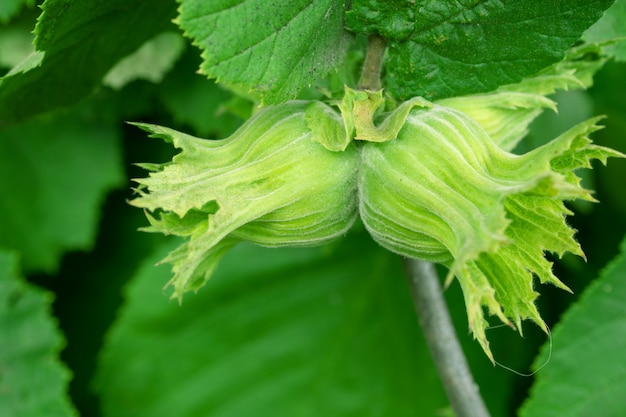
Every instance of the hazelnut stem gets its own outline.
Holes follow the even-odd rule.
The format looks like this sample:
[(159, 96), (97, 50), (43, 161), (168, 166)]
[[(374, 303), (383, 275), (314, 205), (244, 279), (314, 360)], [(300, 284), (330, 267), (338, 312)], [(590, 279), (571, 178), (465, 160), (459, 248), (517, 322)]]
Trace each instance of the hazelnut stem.
[(359, 89), (374, 91), (381, 89), (381, 71), (383, 58), (387, 43), (385, 39), (379, 35), (374, 34), (369, 36), (366, 55), (358, 85)]
[(433, 264), (415, 259), (405, 259), (404, 263), (405, 269), (416, 311), (427, 342), (455, 416), (460, 417), (489, 417), (489, 413), (479, 392), (478, 386), (474, 381), (466, 359), (457, 337), (447, 308), (438, 276)]

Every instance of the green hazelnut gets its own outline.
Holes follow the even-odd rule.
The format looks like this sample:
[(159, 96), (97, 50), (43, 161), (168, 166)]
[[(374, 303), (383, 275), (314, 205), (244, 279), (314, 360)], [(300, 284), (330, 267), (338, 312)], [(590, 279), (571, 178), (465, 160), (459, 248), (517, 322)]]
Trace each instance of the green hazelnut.
[(577, 198), (593, 200), (589, 191), (580, 187), (578, 178), (573, 173), (575, 169), (589, 167), (589, 159), (605, 160), (610, 156), (621, 156), (617, 152), (592, 145), (587, 136), (598, 128), (595, 119), (580, 124), (548, 144), (524, 155), (516, 155), (503, 150), (491, 137), (482, 125), (462, 111), (439, 105), (411, 109), (395, 139), (378, 143), (368, 142), (362, 148), (359, 181), (359, 204), (361, 218), (373, 238), (385, 248), (405, 256), (440, 263), (450, 268), (447, 283), (456, 276), (464, 292), (470, 327), (487, 354), (491, 357), (485, 331), (489, 324), (484, 316), (483, 308), (521, 331), (521, 320), (530, 319), (546, 329), (534, 303), (537, 294), (533, 288), (533, 276), (567, 290), (551, 271), (551, 263), (544, 258), (545, 250), (562, 255), (566, 251), (584, 256), (574, 237), (574, 231), (565, 223), (565, 216), (570, 213), (562, 201)]
[(163, 260), (173, 264), (174, 276), (170, 283), (175, 289), (174, 295), (180, 298), (185, 291), (199, 289), (210, 276), (222, 255), (239, 241), (247, 241), (270, 247), (316, 245), (345, 234), (357, 217), (356, 178), (359, 162), (358, 151), (353, 143), (347, 144), (342, 152), (331, 151), (324, 146), (320, 137), (324, 132), (311, 130), (305, 114), (310, 102), (292, 101), (281, 105), (262, 109), (226, 140), (203, 140), (163, 127), (145, 124), (137, 125), (183, 150), (169, 163), (157, 166), (143, 165), (152, 171), (148, 178), (137, 179), (139, 196), (129, 203), (145, 209), (152, 226), (146, 230), (187, 237), (187, 241)]

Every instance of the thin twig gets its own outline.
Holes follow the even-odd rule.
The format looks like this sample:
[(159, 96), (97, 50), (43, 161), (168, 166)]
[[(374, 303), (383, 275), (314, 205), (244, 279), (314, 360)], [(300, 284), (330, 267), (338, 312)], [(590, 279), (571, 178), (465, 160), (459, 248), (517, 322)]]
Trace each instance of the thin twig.
[(489, 417), (489, 413), (480, 395), (478, 387), (474, 381), (467, 362), (455, 333), (438, 277), (433, 264), (415, 259), (405, 259), (405, 268), (418, 318), (436, 366), (456, 417)]
[(386, 40), (382, 37), (378, 35), (370, 35), (368, 38), (368, 43), (366, 55), (358, 85), (358, 88), (368, 90), (375, 91), (381, 89), (381, 71), (384, 54), (386, 47)]

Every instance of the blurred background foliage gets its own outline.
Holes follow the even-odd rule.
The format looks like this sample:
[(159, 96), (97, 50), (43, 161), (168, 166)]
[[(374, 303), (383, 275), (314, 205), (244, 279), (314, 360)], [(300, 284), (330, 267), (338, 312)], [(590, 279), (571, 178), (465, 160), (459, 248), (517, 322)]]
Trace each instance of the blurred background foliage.
[[(0, 314), (1, 388), (12, 381), (7, 375), (24, 353), (16, 349), (3, 356), (17, 339), (9, 330), (25, 294), (47, 294), (34, 300), (37, 315), (48, 311), (48, 324), (34, 323), (30, 335), (59, 326), (31, 355), (56, 364), (54, 391), (70, 377), (68, 398), (54, 397), (63, 404), (54, 415), (112, 416), (353, 416), (446, 416), (451, 412), (420, 332), (398, 257), (377, 247), (358, 224), (346, 238), (321, 248), (270, 250), (244, 244), (229, 253), (208, 285), (180, 306), (161, 292), (170, 275), (167, 266), (153, 267), (175, 242), (161, 236), (136, 231), (147, 223), (142, 212), (126, 204), (132, 195), (132, 179), (145, 175), (133, 163), (168, 161), (175, 151), (124, 121), (154, 122), (205, 138), (224, 138), (234, 131), (252, 112), (252, 102), (219, 87), (196, 72), (201, 62), (198, 52), (171, 26), (172, 31), (156, 37), (105, 75), (102, 84), (79, 102), (13, 123), (0, 123), (0, 274), (9, 289)], [(587, 256), (586, 261), (570, 256), (555, 260), (557, 275), (574, 291), (574, 295), (549, 287), (542, 287), (538, 307), (551, 328), (617, 254), (626, 229), (626, 164), (620, 160), (587, 172), (585, 180), (601, 204), (571, 204), (576, 215), (569, 219)], [(626, 62), (611, 61), (596, 75), (594, 86), (586, 91), (558, 92), (559, 114), (545, 113), (535, 121), (524, 146), (535, 147), (591, 115), (606, 114), (605, 129), (593, 135), (594, 142), (626, 153)], [(536, 376), (521, 376), (501, 367), (493, 367), (469, 334), (462, 295), (456, 283), (445, 292), (460, 338), (486, 403), (494, 416), (514, 415), (528, 395)], [(0, 75), (6, 75), (32, 52), (33, 24), (39, 13), (31, 0), (0, 5)], [(507, 328), (493, 328), (489, 335), (497, 362), (527, 374), (547, 337), (538, 329), (527, 324), (523, 339)], [(16, 411), (10, 415), (47, 416), (45, 405), (38, 405), (27, 415), (0, 389), (0, 410)], [(624, 334), (603, 333), (614, 347), (624, 343)], [(611, 350), (597, 361), (619, 361), (624, 368), (624, 359)], [(25, 383), (35, 391), (27, 395), (44, 399), (46, 388)], [(555, 352), (570, 340), (555, 333), (553, 343)], [(38, 377), (15, 370), (22, 383)], [(61, 333), (66, 341), (59, 360), (54, 359), (62, 346)]]

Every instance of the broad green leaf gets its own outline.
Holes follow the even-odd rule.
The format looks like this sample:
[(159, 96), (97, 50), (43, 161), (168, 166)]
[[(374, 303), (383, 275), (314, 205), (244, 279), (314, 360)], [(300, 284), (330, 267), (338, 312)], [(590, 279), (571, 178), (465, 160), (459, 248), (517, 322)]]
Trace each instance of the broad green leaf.
[(122, 184), (123, 175), (117, 130), (108, 123), (100, 122), (91, 118), (81, 118), (77, 111), (62, 116), (42, 118), (0, 130), (0, 246), (20, 251), (24, 269), (50, 272), (56, 269), (63, 253), (68, 250), (86, 249), (92, 246), (99, 217), (99, 207), (107, 191)]
[(57, 357), (65, 342), (51, 315), (52, 294), (26, 283), (18, 273), (18, 260), (15, 254), (0, 250), (0, 415), (14, 417), (53, 417), (78, 416), (66, 393), (70, 373)]
[(589, 42), (597, 42), (608, 41), (621, 38), (621, 41), (614, 45), (607, 46), (606, 51), (615, 56), (616, 60), (621, 61), (626, 61), (626, 26), (624, 23), (626, 20), (626, 0), (617, 0), (614, 5), (607, 10), (604, 16), (584, 33), (583, 38)]
[(169, 245), (147, 260), (126, 290), (126, 303), (109, 335), (101, 359), (96, 385), (102, 399), (104, 416), (133, 417), (163, 415), (215, 417), (226, 416), (283, 417), (323, 416), (395, 416), (435, 415), (447, 404), (419, 330), (398, 258), (380, 249), (363, 234), (357, 234), (335, 246), (307, 249), (266, 249), (250, 245), (240, 245), (226, 255), (206, 288), (184, 300), (182, 306), (168, 300), (160, 288), (172, 277), (169, 268), (152, 266), (174, 245)]
[(181, 0), (180, 16), (177, 23), (202, 51), (203, 62), (200, 70), (208, 76), (226, 84), (253, 90), (268, 104), (278, 103), (294, 97), (301, 88), (307, 87), (341, 63), (348, 46), (349, 36), (344, 27), (344, 2), (337, 0), (270, 2), (263, 0), (222, 0), (209, 2), (201, 0)]
[[(540, 371), (531, 392), (531, 396), (522, 407), (520, 415), (524, 417), (546, 417), (621, 416), (626, 408), (626, 355), (626, 302), (626, 238), (622, 243), (622, 253), (609, 264), (598, 279), (585, 290), (578, 302), (569, 309), (552, 333), (553, 347), (549, 364)], [(544, 346), (542, 354), (538, 357), (536, 364), (544, 363), (549, 353), (548, 346)]]
[(128, 83), (138, 79), (144, 79), (156, 83), (161, 82), (169, 70), (171, 70), (175, 63), (180, 57), (185, 48), (185, 43), (181, 35), (175, 32), (163, 32), (145, 43), (136, 51), (119, 62), (108, 72), (104, 78), (103, 83), (115, 89), (120, 89)]
[(0, 4), (0, 24), (6, 23), (19, 13), (22, 7), (31, 7), (35, 4), (35, 0), (3, 0)]
[(397, 98), (405, 99), (419, 95), (433, 99), (490, 91), (501, 85), (514, 83), (563, 58), (566, 50), (576, 42), (585, 30), (601, 17), (602, 12), (611, 4), (613, 0), (573, 0), (565, 2), (554, 0), (518, 0), (503, 2), (492, 0), (481, 2), (467, 0), (454, 2), (442, 0), (426, 1), (395, 0), (391, 3), (386, 0), (355, 0), (346, 20), (354, 32), (380, 33), (389, 39), (387, 70), (388, 91)]
[(172, 27), (171, 20), (174, 16), (176, 3), (172, 0), (140, 0), (130, 3), (124, 0), (112, 0), (104, 2), (97, 0), (46, 0), (42, 6), (43, 11), (37, 23), (35, 45), (38, 52), (35, 65), (26, 66), (26, 71), (13, 71), (0, 80), (0, 127), (55, 108), (71, 105), (91, 93), (109, 70), (122, 58), (133, 52), (146, 41), (157, 34)]

